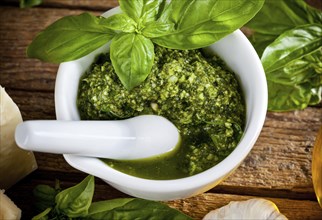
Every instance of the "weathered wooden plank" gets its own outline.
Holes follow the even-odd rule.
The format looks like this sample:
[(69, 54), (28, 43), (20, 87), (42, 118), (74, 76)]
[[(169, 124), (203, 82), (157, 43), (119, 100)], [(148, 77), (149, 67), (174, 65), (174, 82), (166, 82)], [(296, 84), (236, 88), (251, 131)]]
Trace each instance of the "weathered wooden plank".
[(55, 119), (54, 94), (53, 92), (43, 92), (23, 90), (13, 90), (8, 88), (4, 85), (2, 85), (6, 90), (9, 95), (17, 105), (21, 112), (23, 120), (51, 119)]
[(94, 10), (105, 10), (118, 6), (118, 0), (45, 0), (45, 6), (58, 7), (70, 8), (73, 7), (78, 8), (82, 8)]
[[(42, 6), (43, 7), (54, 7), (75, 8), (85, 8), (95, 10), (103, 10), (117, 6), (118, 6), (118, 0), (44, 0)], [(317, 8), (322, 9), (322, 2), (319, 0), (305, 0), (307, 3)], [(18, 6), (19, 4), (19, 0), (2, 0), (0, 4), (9, 4)]]
[(311, 162), (313, 146), (316, 134), (322, 122), (322, 109), (316, 108), (307, 108), (306, 110), (283, 113), (278, 113), (268, 112), (265, 124), (260, 136), (251, 152), (234, 174), (221, 184), (227, 186), (233, 185), (236, 186), (241, 183), (245, 186), (250, 187), (273, 189), (281, 189), (301, 193), (305, 192), (314, 197), (311, 178)]
[[(80, 9), (80, 8), (84, 9), (93, 10), (105, 10), (118, 6), (118, 0), (44, 0), (41, 6), (37, 6), (40, 7), (47, 7), (68, 8), (76, 8)], [(19, 3), (19, 0), (2, 0), (0, 4), (4, 4), (2, 5), (8, 4), (13, 5), (18, 7)]]

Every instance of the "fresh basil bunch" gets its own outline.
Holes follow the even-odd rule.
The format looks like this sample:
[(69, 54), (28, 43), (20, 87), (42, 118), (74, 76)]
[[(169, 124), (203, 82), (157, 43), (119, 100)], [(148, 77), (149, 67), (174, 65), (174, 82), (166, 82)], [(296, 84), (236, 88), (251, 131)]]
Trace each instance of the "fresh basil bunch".
[(86, 13), (76, 16), (67, 16), (57, 21), (40, 33), (36, 37), (27, 49), (27, 55), (45, 61), (57, 63), (78, 59), (111, 41), (110, 50), (110, 57), (115, 71), (123, 85), (129, 90), (143, 82), (151, 71), (154, 58), (154, 44), (173, 49), (193, 49), (205, 47), (215, 42), (239, 28), (253, 18), (263, 5), (264, 0), (236, 0), (232, 1), (218, 0), (174, 0), (170, 1), (164, 0), (118, 0), (123, 13), (114, 15), (107, 18), (94, 16)]
[(104, 219), (111, 219), (115, 220), (128, 219), (152, 219), (159, 220), (163, 219), (184, 220), (191, 220), (193, 219), (175, 209), (170, 208), (165, 204), (158, 202), (134, 198), (121, 198), (96, 202), (92, 202), (92, 198), (94, 193), (94, 187), (95, 185), (93, 176), (89, 175), (80, 183), (72, 187), (66, 189), (62, 191), (58, 187), (53, 188), (46, 185), (38, 185), (34, 190), (34, 194), (36, 198), (36, 203), (38, 210), (42, 212), (34, 217), (33, 220), (69, 219), (99, 220)]
[(246, 26), (250, 28), (253, 33), (250, 38), (261, 59), (267, 77), (269, 98), (268, 103), (268, 110), (275, 111), (286, 111), (305, 108), (309, 105), (314, 105), (321, 102), (322, 84), (322, 12), (309, 6), (302, 0), (267, 0), (260, 11)]

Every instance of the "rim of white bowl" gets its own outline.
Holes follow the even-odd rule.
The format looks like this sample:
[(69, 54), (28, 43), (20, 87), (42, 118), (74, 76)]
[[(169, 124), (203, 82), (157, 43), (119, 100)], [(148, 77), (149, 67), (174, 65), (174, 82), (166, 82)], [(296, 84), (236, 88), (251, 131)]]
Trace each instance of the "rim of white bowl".
[[(100, 160), (96, 158), (91, 158), (65, 154), (64, 157), (69, 164), (75, 168), (103, 179), (108, 182), (129, 188), (138, 189), (144, 187), (144, 190), (158, 193), (167, 192), (183, 191), (189, 189), (201, 187), (213, 182), (226, 176), (231, 172), (235, 170), (245, 158), (251, 150), (257, 139), (260, 133), (265, 121), (267, 106), (267, 87), (265, 74), (261, 63), (255, 50), (248, 40), (240, 30), (236, 30), (235, 32), (220, 40), (223, 40), (228, 37), (236, 37), (243, 41), (243, 45), (250, 55), (258, 58), (252, 60), (252, 65), (258, 72), (258, 84), (253, 86), (258, 86), (258, 91), (253, 95), (256, 102), (256, 108), (253, 109), (254, 106), (247, 106), (247, 118), (251, 114), (252, 116), (246, 125), (244, 135), (239, 143), (233, 151), (228, 156), (215, 166), (201, 173), (191, 176), (179, 179), (163, 180), (154, 180), (141, 178), (129, 175), (116, 170), (110, 167)], [(65, 95), (67, 91), (61, 87), (57, 87), (66, 79), (62, 75), (64, 64), (61, 64), (58, 71), (57, 76), (55, 90), (55, 99), (56, 115), (58, 120), (72, 120), (74, 114), (79, 114), (76, 112), (70, 112), (68, 108), (68, 102)], [(109, 16), (120, 12), (119, 6), (103, 14), (103, 16)], [(159, 186), (162, 182), (162, 187)], [(78, 81), (74, 82), (78, 84)], [(89, 167), (95, 167), (93, 169)]]

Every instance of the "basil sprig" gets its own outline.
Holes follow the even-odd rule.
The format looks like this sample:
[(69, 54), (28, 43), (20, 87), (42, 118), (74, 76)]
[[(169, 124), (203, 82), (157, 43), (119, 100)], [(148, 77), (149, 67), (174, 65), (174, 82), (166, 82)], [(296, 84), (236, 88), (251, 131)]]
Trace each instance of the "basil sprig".
[(89, 175), (80, 183), (74, 186), (61, 191), (58, 191), (51, 187), (46, 185), (39, 185), (35, 188), (34, 193), (36, 197), (36, 204), (44, 204), (37, 207), (41, 209), (41, 213), (33, 217), (33, 220), (54, 219), (77, 219), (92, 220), (111, 219), (115, 220), (128, 219), (152, 219), (159, 220), (166, 219), (187, 220), (191, 220), (193, 219), (175, 209), (171, 208), (165, 204), (158, 202), (135, 198), (123, 198), (94, 202), (92, 201), (95, 185), (93, 176)]
[(129, 90), (137, 86), (145, 80), (152, 68), (154, 57), (154, 44), (174, 49), (193, 49), (205, 47), (215, 42), (239, 28), (253, 18), (263, 5), (264, 0), (237, 0), (233, 1), (213, 0), (175, 0), (171, 1), (163, 0), (118, 0), (123, 13), (106, 18), (93, 16), (87, 13), (76, 16), (67, 16), (55, 22), (39, 34), (28, 47), (27, 53), (29, 57), (33, 57), (45, 61), (58, 63), (77, 59), (91, 52), (110, 41), (111, 41), (110, 54), (113, 66), (122, 84)]
[(322, 12), (309, 6), (302, 0), (282, 0), (278, 1), (272, 0), (267, 0), (260, 11), (247, 25), (253, 32), (250, 38), (255, 48), (259, 54), (265, 71), (268, 83), (268, 110), (275, 111), (287, 111), (306, 108), (309, 105), (313, 105), (317, 104), (321, 101), (322, 85)]

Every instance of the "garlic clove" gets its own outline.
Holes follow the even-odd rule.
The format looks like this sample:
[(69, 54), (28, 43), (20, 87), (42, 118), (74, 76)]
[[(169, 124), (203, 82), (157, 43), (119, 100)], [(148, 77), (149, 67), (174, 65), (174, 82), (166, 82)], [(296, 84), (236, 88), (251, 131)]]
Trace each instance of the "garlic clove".
[(252, 199), (244, 201), (235, 201), (231, 202), (227, 205), (220, 208), (212, 211), (207, 214), (203, 219), (204, 220), (224, 219), (231, 220), (236, 219), (240, 220), (244, 219), (273, 220), (288, 220), (285, 216), (280, 213), (276, 205), (272, 202), (268, 200), (264, 199)]

